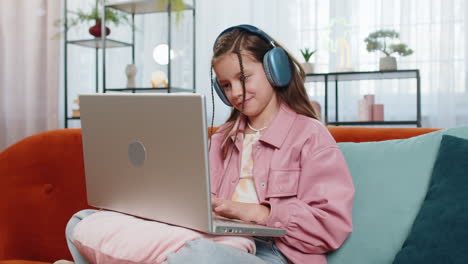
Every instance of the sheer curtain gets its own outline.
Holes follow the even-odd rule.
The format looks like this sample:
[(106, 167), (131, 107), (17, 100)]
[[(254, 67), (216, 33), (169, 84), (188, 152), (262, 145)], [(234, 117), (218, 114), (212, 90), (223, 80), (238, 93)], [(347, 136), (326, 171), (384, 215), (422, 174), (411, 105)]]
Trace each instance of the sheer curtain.
[[(197, 91), (207, 94), (209, 99), (209, 66), (212, 44), (218, 33), (228, 26), (244, 23), (251, 23), (263, 29), (284, 45), (297, 58), (303, 62), (299, 49), (306, 47), (318, 50), (312, 57), (316, 72), (355, 71), (377, 71), (381, 54), (367, 52), (364, 40), (370, 32), (381, 29), (393, 29), (399, 32), (401, 41), (414, 50), (414, 54), (406, 57), (397, 57), (398, 69), (419, 69), (421, 76), (421, 96), (422, 126), (446, 128), (468, 124), (468, 100), (466, 55), (468, 50), (468, 32), (466, 14), (468, 10), (468, 2), (461, 0), (418, 0), (410, 1), (400, 0), (388, 1), (362, 0), (356, 1), (336, 0), (246, 1), (218, 1), (200, 0), (198, 5), (197, 22)], [(358, 100), (366, 94), (375, 94), (376, 103), (384, 104), (385, 120), (416, 120), (416, 80), (411, 79), (400, 80), (354, 81), (342, 83), (339, 91), (340, 121), (356, 121), (358, 117)], [(324, 105), (324, 83), (306, 83), (310, 98)], [(229, 111), (216, 97), (215, 125), (223, 123)], [(334, 117), (333, 102), (329, 107), (329, 116)]]
[(60, 16), (60, 1), (52, 0), (2, 0), (0, 4), (0, 151), (27, 136), (58, 127), (58, 95), (59, 61), (60, 42), (52, 39), (56, 31), (53, 27), (53, 22)]
[[(419, 69), (421, 74), (422, 110), (423, 127), (451, 127), (468, 124), (468, 92), (466, 80), (466, 55), (468, 49), (466, 19), (465, 15), (468, 10), (468, 2), (461, 0), (419, 0), (409, 1), (401, 0), (387, 1), (361, 0), (357, 1), (335, 0), (324, 1), (318, 0), (301, 0), (296, 7), (300, 12), (297, 28), (301, 33), (300, 45), (307, 45), (319, 51), (313, 57), (318, 72), (338, 71), (343, 70), (368, 71), (377, 70), (380, 54), (367, 52), (364, 40), (370, 32), (381, 29), (393, 29), (399, 32), (401, 40), (414, 50), (414, 54), (406, 57), (397, 57), (398, 69)], [(366, 93), (376, 94), (376, 101), (385, 105), (385, 120), (406, 120), (415, 118), (415, 99), (416, 85), (414, 80), (386, 80), (382, 81), (360, 81), (343, 83), (340, 87), (340, 121), (357, 119), (357, 102)], [(320, 96), (321, 88), (316, 85), (309, 85), (311, 97)]]
[[(415, 51), (413, 55), (406, 57), (397, 57), (398, 69), (420, 69), (421, 75), (423, 127), (452, 127), (468, 123), (468, 98), (466, 84), (466, 57), (468, 46), (465, 14), (468, 10), (468, 2), (461, 0), (396, 0), (392, 1), (358, 0), (354, 1), (340, 0), (237, 0), (196, 0), (196, 91), (207, 95), (208, 117), (211, 122), (210, 62), (214, 40), (223, 29), (233, 25), (248, 23), (260, 27), (281, 43), (299, 60), (303, 62), (300, 49), (306, 47), (318, 50), (312, 57), (316, 72), (330, 72), (351, 69), (357, 71), (377, 70), (381, 54), (366, 52), (364, 40), (370, 32), (380, 29), (393, 29), (400, 32), (402, 41)], [(358, 114), (358, 101), (364, 94), (376, 93), (376, 103), (384, 103), (385, 120), (408, 120), (416, 118), (416, 80), (380, 80), (376, 81), (354, 81), (340, 84), (340, 121), (356, 121)], [(137, 76), (137, 85), (148, 86), (152, 71), (163, 69), (153, 61), (153, 49), (159, 44), (163, 43), (167, 33), (164, 24), (150, 15), (137, 16), (136, 48)], [(94, 69), (95, 59), (93, 50), (78, 47), (69, 49), (70, 77), (71, 90), (89, 93), (95, 89)], [(128, 50), (112, 49), (107, 56), (108, 86), (122, 86), (126, 81), (124, 71), (125, 65), (131, 61)], [(324, 103), (324, 83), (308, 83), (306, 86), (311, 99)], [(219, 125), (225, 121), (230, 110), (215, 96), (215, 113), (214, 124)], [(172, 81), (176, 83), (185, 82), (187, 69), (176, 63), (186, 55), (176, 54)], [(184, 21), (181, 27), (174, 27), (174, 36), (182, 36), (172, 41), (177, 45), (185, 45), (185, 35), (179, 33), (189, 29)], [(131, 32), (111, 27), (113, 39), (129, 41)], [(94, 5), (94, 0), (78, 1), (69, 1), (69, 7), (89, 7)], [(73, 91), (68, 104), (73, 105)], [(333, 116), (333, 104), (328, 115)], [(84, 26), (85, 33), (88, 26)]]

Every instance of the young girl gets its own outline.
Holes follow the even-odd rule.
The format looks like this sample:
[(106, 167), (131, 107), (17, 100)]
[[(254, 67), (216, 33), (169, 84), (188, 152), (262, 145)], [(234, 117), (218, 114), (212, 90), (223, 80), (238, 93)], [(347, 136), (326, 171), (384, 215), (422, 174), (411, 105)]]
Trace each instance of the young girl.
[[(286, 236), (278, 238), (255, 237), (256, 255), (204, 240), (199, 240), (189, 244), (167, 259), (169, 263), (326, 263), (325, 253), (338, 248), (352, 230), (351, 214), (354, 191), (352, 180), (341, 152), (333, 138), (321, 122), (310, 103), (304, 86), (305, 74), (299, 63), (276, 42), (259, 29), (249, 25), (240, 25), (224, 30), (215, 42), (212, 68), (216, 74), (212, 84), (224, 103), (232, 107), (230, 118), (210, 138), (210, 168), (213, 211), (220, 216), (254, 222), (268, 226), (286, 229)], [(73, 217), (67, 227), (67, 238), (75, 260), (80, 258), (70, 239), (74, 225), (89, 213), (82, 211)]]
[(323, 126), (310, 103), (304, 86), (305, 74), (299, 63), (275, 41), (261, 30), (249, 25), (241, 25), (225, 30), (215, 42), (212, 66), (216, 74), (214, 85), (218, 93), (224, 102), (232, 106), (232, 112), (226, 123), (212, 136), (210, 159), (213, 202), (214, 211), (221, 216), (256, 222), (267, 226), (284, 228), (287, 232), (286, 236), (274, 239), (273, 244), (292, 263), (327, 263), (324, 253), (338, 248), (352, 230), (351, 216), (354, 187), (343, 156), (327, 129)]

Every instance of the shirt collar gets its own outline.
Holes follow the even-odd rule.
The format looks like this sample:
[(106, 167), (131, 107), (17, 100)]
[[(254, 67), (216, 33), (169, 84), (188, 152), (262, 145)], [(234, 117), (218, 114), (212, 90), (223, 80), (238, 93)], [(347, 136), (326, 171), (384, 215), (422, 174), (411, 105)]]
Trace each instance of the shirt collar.
[(279, 111), (276, 116), (270, 124), (263, 135), (261, 136), (259, 140), (271, 145), (277, 148), (280, 148), (286, 138), (293, 123), (297, 117), (298, 114), (291, 109), (286, 104), (282, 103), (280, 107)]
[[(226, 139), (221, 145), (223, 148), (227, 140), (231, 140), (238, 149), (240, 149), (240, 142), (243, 138), (244, 131), (246, 126), (246, 117), (241, 115), (235, 122), (236, 122), (229, 133), (229, 135)], [(240, 122), (238, 132), (236, 137), (235, 133), (237, 128), (237, 123)]]

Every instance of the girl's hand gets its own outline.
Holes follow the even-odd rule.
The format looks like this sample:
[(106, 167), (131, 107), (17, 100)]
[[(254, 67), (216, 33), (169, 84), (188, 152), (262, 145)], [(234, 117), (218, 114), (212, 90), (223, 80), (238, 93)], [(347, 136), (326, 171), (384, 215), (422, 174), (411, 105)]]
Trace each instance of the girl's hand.
[(214, 212), (218, 215), (229, 218), (243, 220), (241, 221), (260, 223), (264, 221), (268, 217), (270, 213), (270, 208), (266, 206), (253, 203), (245, 203), (228, 200), (221, 199), (217, 198), (212, 198), (212, 208)]

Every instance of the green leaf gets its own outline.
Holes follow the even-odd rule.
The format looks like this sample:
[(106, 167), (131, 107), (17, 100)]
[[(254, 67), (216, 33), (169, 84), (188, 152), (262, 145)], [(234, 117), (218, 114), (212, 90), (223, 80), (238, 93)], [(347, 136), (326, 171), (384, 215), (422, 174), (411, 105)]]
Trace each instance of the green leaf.
[(308, 62), (310, 58), (316, 51), (317, 50), (312, 51), (311, 52), (309, 48), (303, 48), (305, 49), (300, 49), (302, 55), (303, 55), (305, 62)]
[(376, 51), (380, 51), (387, 56), (389, 56), (394, 53), (397, 53), (402, 56), (407, 56), (412, 54), (413, 50), (409, 49), (406, 44), (400, 43), (388, 43), (393, 40), (398, 40), (400, 36), (399, 33), (394, 30), (379, 30), (374, 32), (370, 33), (366, 39), (364, 39), (366, 46), (367, 51), (371, 52)]
[(406, 44), (401, 43), (399, 44), (393, 44), (389, 46), (389, 50), (393, 53), (397, 53), (401, 56), (407, 56), (412, 54), (413, 52), (413, 50), (409, 49)]
[(161, 10), (166, 10), (168, 9), (168, 5), (171, 4), (171, 12), (174, 12), (175, 14), (176, 20), (176, 24), (179, 24), (181, 20), (183, 17), (183, 10), (185, 9), (185, 5), (184, 0), (158, 0), (156, 3), (158, 9)]

